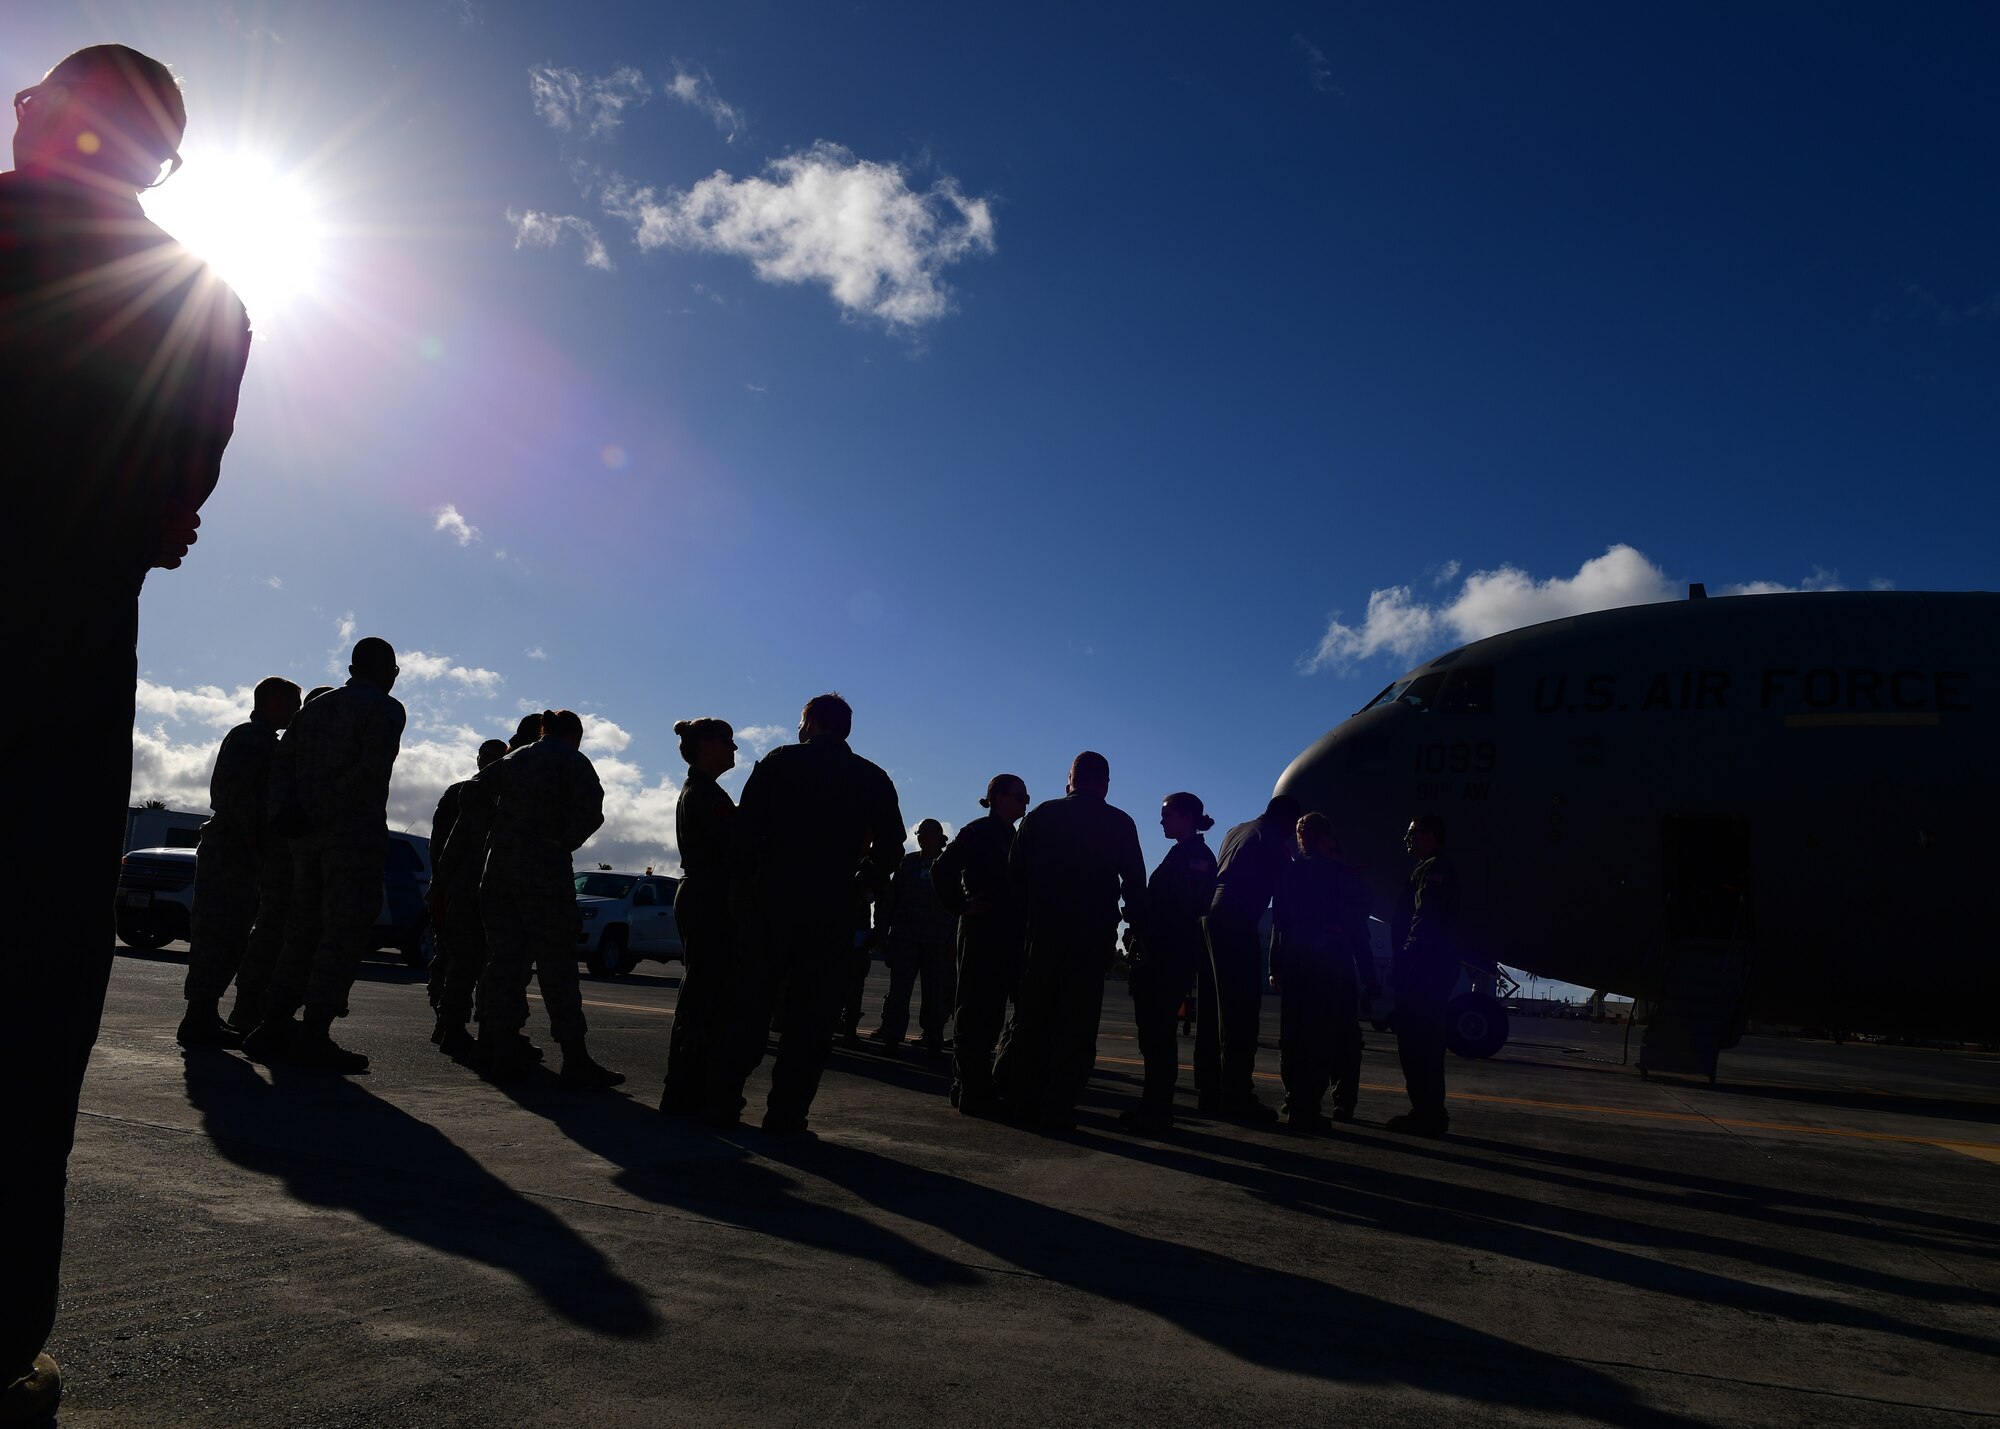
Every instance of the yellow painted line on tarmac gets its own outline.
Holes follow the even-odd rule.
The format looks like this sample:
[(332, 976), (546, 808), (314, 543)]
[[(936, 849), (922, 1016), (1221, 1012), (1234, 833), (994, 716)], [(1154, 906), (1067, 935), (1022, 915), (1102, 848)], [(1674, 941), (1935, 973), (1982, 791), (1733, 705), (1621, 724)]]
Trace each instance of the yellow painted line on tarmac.
[[(1468, 1092), (1447, 1092), (1448, 1098), (1455, 1100), (1581, 1112), (1605, 1116), (1703, 1124), (1885, 1142), (1934, 1146), (1953, 1150), (2000, 1164), (2000, 1144), (1826, 1127), (1711, 1116), (1695, 1113), (1635, 1108), (1621, 1108), (1589, 1103), (1564, 1102)], [(1364, 1090), (1394, 1093), (1405, 1090), (1400, 1085), (1361, 1083)], [(1143, 1066), (1143, 1060), (1105, 1057), (1098, 1060), (1124, 1065)], [(1276, 1073), (1256, 1073), (1258, 1080), (1282, 1081)]]

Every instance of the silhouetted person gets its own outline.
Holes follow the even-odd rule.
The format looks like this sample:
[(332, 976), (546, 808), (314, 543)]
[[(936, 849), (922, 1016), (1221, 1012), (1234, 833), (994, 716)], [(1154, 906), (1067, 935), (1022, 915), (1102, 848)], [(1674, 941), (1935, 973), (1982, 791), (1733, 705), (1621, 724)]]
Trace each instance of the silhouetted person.
[(907, 1034), (912, 994), (921, 981), (920, 1022), (923, 1048), (937, 1056), (943, 1054), (945, 1031), (954, 1007), (956, 976), (954, 949), (956, 917), (936, 893), (933, 870), (947, 843), (941, 822), (925, 818), (917, 827), (918, 850), (905, 856), (894, 872), (886, 895), (877, 905), (876, 932), (892, 975), (883, 1005), (881, 1025), (871, 1036), (887, 1050), (898, 1049)]
[[(270, 982), (278, 963), (289, 926), (293, 875), (292, 841), (299, 830), (297, 808), (288, 791), (280, 800), (278, 760), (274, 749), (266, 793), (266, 822), (256, 915), (236, 980), (236, 995), (228, 1022), (246, 1035), (264, 1020)], [(335, 687), (322, 684), (305, 693), (301, 708), (331, 692)]]
[[(477, 899), (478, 869), (470, 859), (462, 860), (449, 881), (443, 872), (443, 856), (465, 813), (466, 793), (473, 780), (453, 782), (442, 794), (432, 819), (431, 847), (433, 852), (432, 882), (429, 897), (434, 950), (429, 979), (430, 996), (436, 1019), (431, 1041), (450, 1057), (463, 1058), (474, 1049), (468, 1028), (478, 979), (486, 960), (486, 942)], [(510, 753), (507, 742), (491, 738), (478, 746), (475, 775), (487, 769)], [(489, 826), (484, 807), (475, 818), (481, 843)], [(469, 845), (475, 824), (467, 823)]]
[(1163, 800), (1160, 819), (1161, 831), (1174, 844), (1147, 882), (1145, 931), (1127, 930), (1130, 959), (1129, 987), (1133, 1001), (1137, 1040), (1145, 1066), (1141, 1105), (1123, 1113), (1121, 1119), (1136, 1131), (1158, 1133), (1172, 1129), (1173, 1101), (1179, 1068), (1179, 1042), (1175, 1022), (1183, 1002), (1196, 984), (1199, 966), (1208, 956), (1201, 922), (1212, 904), (1217, 860), (1201, 835), (1215, 824), (1194, 794), (1180, 791)]
[(966, 1115), (992, 1116), (1001, 1108), (993, 1071), (993, 1058), (1022, 969), (1024, 954), (1024, 924), (1007, 867), (1016, 825), (1030, 804), (1027, 786), (1017, 775), (1001, 774), (990, 780), (987, 795), (978, 802), (990, 812), (961, 829), (932, 868), (932, 883), (945, 909), (956, 916), (957, 980), (954, 1026), (952, 1102)]
[(731, 997), (729, 1046), (721, 1054), (704, 1117), (714, 1125), (734, 1124), (744, 1107), (743, 1084), (762, 1058), (767, 1034), (775, 1028), (779, 1038), (763, 1129), (776, 1134), (803, 1132), (831, 1045), (853, 947), (857, 876), (865, 861), (893, 866), (903, 852), (904, 828), (894, 786), (885, 772), (849, 749), (853, 711), (837, 693), (812, 698), (802, 712), (798, 743), (774, 749), (755, 765), (744, 787), (732, 847), (732, 909), (736, 916), (742, 971)]
[(1281, 1073), (1287, 1094), (1284, 1112), (1290, 1130), (1323, 1132), (1331, 1125), (1320, 1109), (1329, 1086), (1335, 1090), (1337, 1120), (1351, 1120), (1357, 1094), (1361, 1046), (1358, 1024), (1359, 959), (1368, 957), (1368, 896), (1364, 882), (1340, 860), (1339, 843), (1326, 816), (1315, 811), (1297, 821), (1296, 842), (1301, 856), (1285, 869), (1274, 903), (1269, 982), (1281, 993)]
[(12, 791), (37, 817), (37, 842), (87, 870), (79, 935), (24, 944), (13, 959), (0, 1034), (0, 1068), (9, 1096), (0, 1214), (10, 1245), (0, 1301), (0, 1406), (7, 1414), (54, 1412), (60, 1372), (41, 1352), (55, 1320), (62, 1237), (64, 1184), (81, 1083), (100, 1018), (114, 945), (112, 900), (130, 790), (138, 596), (149, 567), (175, 568), (194, 539), (198, 510), (216, 484), (249, 348), (248, 320), (233, 294), (200, 262), (144, 217), (136, 196), (175, 158), (187, 115), (173, 76), (160, 63), (123, 46), (96, 46), (73, 54), (15, 98), (14, 170), (0, 176), (0, 442), (5, 442), (9, 530), (14, 533), (9, 614), (17, 629), (34, 633), (34, 683), (62, 698), (62, 757), (32, 752), (18, 760)]
[(1010, 854), (1010, 875), (1025, 918), (1025, 966), (997, 1073), (1011, 1112), (1041, 1129), (1058, 1132), (1074, 1127), (1075, 1111), (1094, 1065), (1105, 980), (1116, 952), (1121, 897), (1127, 919), (1143, 931), (1145, 869), (1135, 824), (1128, 814), (1106, 803), (1110, 771), (1103, 755), (1086, 750), (1072, 762), (1066, 798), (1043, 803), (1023, 818)]
[(244, 1040), (250, 1055), (343, 1074), (365, 1071), (369, 1059), (332, 1041), (331, 1023), (347, 1015), (349, 994), (381, 908), (387, 840), (386, 810), (390, 781), (406, 719), (404, 708), (391, 694), (399, 673), (392, 646), (378, 637), (366, 637), (354, 645), (348, 683), (303, 706), (284, 735), (274, 760), (273, 797), (301, 831), (292, 840), (293, 881), (288, 928), (269, 987), (263, 1021)]
[(719, 718), (676, 721), (674, 728), (689, 769), (676, 805), (676, 842), (683, 867), (674, 900), (674, 913), (682, 947), (683, 973), (675, 1007), (661, 1109), (666, 1113), (699, 1114), (715, 1060), (715, 1047), (726, 1026), (729, 995), (737, 975), (735, 934), (729, 907), (731, 841), (736, 806), (716, 781), (736, 766), (737, 748), (731, 725)]
[(188, 969), (183, 985), (187, 1008), (176, 1034), (181, 1046), (239, 1047), (244, 1030), (222, 1020), (217, 1004), (241, 967), (258, 910), (269, 831), (268, 795), (271, 765), (279, 737), (301, 706), (300, 686), (276, 675), (257, 683), (250, 719), (230, 730), (219, 747), (210, 782), (211, 817), (201, 829), (198, 851)]
[(1389, 1119), (1389, 1130), (1425, 1135), (1444, 1135), (1448, 1129), (1444, 1073), (1447, 1004), (1459, 975), (1458, 927), (1460, 892), (1455, 872), (1444, 856), (1445, 826), (1440, 816), (1425, 814), (1413, 819), (1406, 830), (1405, 847), (1416, 861), (1391, 923), (1393, 1019), (1399, 1054), (1412, 1109)]
[(576, 901), (572, 854), (603, 825), (603, 789), (590, 760), (581, 753), (583, 722), (573, 711), (544, 711), (541, 739), (509, 754), (476, 777), (491, 805), (491, 830), (478, 894), (489, 954), (476, 989), (480, 1064), (495, 1082), (525, 1075), (536, 1059), (522, 1032), (528, 1018), (526, 987), (531, 975), (536, 979), (555, 1040), (563, 1050), (562, 1084), (588, 1090), (619, 1085), (624, 1077), (597, 1064), (589, 1054), (576, 959), (583, 925)]
[(872, 968), (876, 936), (874, 925), (876, 904), (886, 895), (890, 872), (876, 869), (871, 859), (857, 871), (852, 892), (852, 933), (836, 980), (840, 986), (836, 1019), (838, 1045), (859, 1049), (866, 1045), (858, 1030), (864, 1008), (867, 980)]
[(1194, 1075), (1202, 1111), (1251, 1122), (1275, 1122), (1277, 1112), (1257, 1099), (1253, 1089), (1264, 980), (1258, 925), (1292, 856), (1295, 823), (1302, 810), (1290, 795), (1277, 795), (1258, 819), (1232, 827), (1224, 837), (1219, 855), (1216, 891), (1204, 925), (1209, 957), (1201, 964)]

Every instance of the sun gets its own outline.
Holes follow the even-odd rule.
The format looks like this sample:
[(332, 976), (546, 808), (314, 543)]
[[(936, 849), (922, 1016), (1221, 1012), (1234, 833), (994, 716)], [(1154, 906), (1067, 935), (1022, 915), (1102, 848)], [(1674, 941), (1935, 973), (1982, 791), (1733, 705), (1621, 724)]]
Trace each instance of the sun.
[(325, 225), (313, 192), (297, 173), (284, 171), (268, 158), (244, 152), (189, 151), (185, 167), (162, 186), (142, 195), (147, 215), (210, 265), (237, 293), (249, 311), (254, 329), (267, 332), (301, 301), (316, 295), (321, 276)]

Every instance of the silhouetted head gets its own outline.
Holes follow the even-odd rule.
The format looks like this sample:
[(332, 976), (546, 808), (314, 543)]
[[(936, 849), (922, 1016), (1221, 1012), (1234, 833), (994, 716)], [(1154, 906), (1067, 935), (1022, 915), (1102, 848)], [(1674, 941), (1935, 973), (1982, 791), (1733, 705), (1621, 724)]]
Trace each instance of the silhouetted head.
[(282, 677), (272, 676), (262, 680), (255, 686), (253, 694), (253, 711), (275, 728), (281, 730), (286, 728), (302, 706), (301, 688), (294, 682)]
[(990, 779), (986, 796), (979, 801), (981, 807), (987, 808), (997, 817), (1010, 824), (1017, 822), (1026, 811), (1029, 803), (1029, 792), (1024, 780), (1014, 774), (999, 774)]
[(1301, 853), (1308, 858), (1335, 860), (1340, 856), (1340, 846), (1329, 819), (1323, 813), (1314, 812), (1303, 815), (1295, 822), (1296, 842)]
[(920, 850), (927, 855), (934, 856), (945, 848), (948, 840), (941, 822), (933, 818), (926, 818), (919, 823), (916, 829), (916, 841)]
[(1280, 794), (1272, 797), (1269, 801), (1262, 817), (1277, 822), (1281, 822), (1288, 828), (1293, 827), (1304, 811), (1302, 805), (1296, 797), (1288, 794)]
[(179, 164), (178, 150), (186, 128), (186, 108), (176, 79), (164, 64), (126, 46), (109, 44), (83, 48), (61, 61), (37, 84), (20, 92), (15, 101), (17, 126), (12, 148), (16, 167), (41, 166), (112, 188), (134, 191), (154, 185)]
[(580, 716), (568, 709), (544, 711), (541, 716), (541, 737), (545, 740), (554, 740), (579, 749), (583, 735), (583, 725)]
[(349, 669), (350, 675), (377, 687), (385, 693), (393, 689), (399, 672), (393, 647), (387, 641), (377, 637), (366, 637), (359, 641), (354, 648)]
[(825, 736), (845, 740), (850, 736), (852, 727), (852, 710), (843, 697), (831, 692), (813, 697), (803, 708), (799, 729), (800, 742), (808, 742), (817, 737)]
[(309, 704), (322, 696), (331, 692), (336, 687), (329, 685), (321, 685), (315, 687), (306, 693), (301, 705)]
[(1406, 850), (1420, 860), (1435, 856), (1444, 846), (1446, 839), (1446, 830), (1444, 820), (1436, 814), (1423, 814), (1413, 818), (1407, 828), (1404, 840)]
[(735, 766), (737, 749), (731, 725), (720, 718), (705, 717), (678, 721), (672, 727), (679, 738), (680, 753), (690, 768), (711, 778), (718, 777)]
[(543, 736), (543, 712), (535, 711), (522, 716), (517, 725), (516, 732), (508, 742), (510, 751), (524, 747), (537, 741)]
[(509, 753), (509, 746), (505, 741), (498, 739), (489, 739), (481, 744), (477, 752), (476, 760), (478, 769), (483, 770), (504, 757)]
[(1163, 833), (1168, 839), (1178, 843), (1195, 837), (1214, 827), (1213, 816), (1206, 815), (1202, 801), (1193, 793), (1181, 791), (1169, 795), (1163, 800), (1160, 821)]
[(1084, 751), (1075, 757), (1070, 768), (1068, 788), (1071, 793), (1090, 793), (1102, 796), (1108, 792), (1110, 774), (1108, 760), (1102, 755), (1093, 751)]

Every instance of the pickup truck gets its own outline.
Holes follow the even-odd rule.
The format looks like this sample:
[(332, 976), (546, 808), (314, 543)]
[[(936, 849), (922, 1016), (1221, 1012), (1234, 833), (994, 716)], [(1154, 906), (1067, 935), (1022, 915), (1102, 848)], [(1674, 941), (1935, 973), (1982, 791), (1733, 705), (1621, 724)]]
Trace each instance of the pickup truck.
[(645, 958), (663, 961), (682, 959), (682, 947), (673, 912), (673, 900), (679, 881), (669, 876), (602, 871), (576, 872), (574, 880), (582, 927), (577, 954), (595, 974), (616, 978), (630, 972)]

